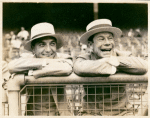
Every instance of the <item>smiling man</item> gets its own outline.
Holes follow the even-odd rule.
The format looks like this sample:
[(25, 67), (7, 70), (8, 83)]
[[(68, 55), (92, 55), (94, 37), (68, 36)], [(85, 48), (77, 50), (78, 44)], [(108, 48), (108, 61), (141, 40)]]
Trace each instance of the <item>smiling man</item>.
[[(119, 28), (113, 27), (111, 21), (107, 19), (99, 19), (89, 23), (86, 29), (88, 31), (82, 35), (80, 39), (81, 44), (86, 44), (91, 43), (93, 48), (93, 50), (89, 55), (89, 53), (81, 55), (78, 56), (77, 59), (74, 64), (74, 71), (77, 75), (82, 76), (107, 76), (115, 74), (118, 71), (120, 71), (131, 74), (145, 74), (147, 71), (147, 61), (137, 57), (132, 57), (130, 52), (122, 52), (115, 49), (115, 39), (120, 37), (122, 33), (122, 32)], [(90, 115), (95, 114), (104, 115), (124, 115), (131, 111), (125, 111), (125, 109), (130, 109), (127, 107), (131, 105), (128, 104), (127, 96), (126, 95), (125, 86), (121, 85), (118, 90), (118, 87), (114, 87), (110, 88), (109, 86), (104, 86), (105, 89), (103, 94), (107, 94), (103, 96), (97, 95), (95, 99), (95, 95), (84, 96), (85, 104), (83, 104), (83, 109), (89, 109), (91, 110), (85, 111), (83, 115)], [(97, 87), (95, 91), (95, 88), (94, 90), (89, 88), (88, 91), (85, 87), (85, 92), (88, 94), (95, 94), (96, 91), (98, 95), (99, 94), (102, 94), (102, 87)], [(96, 102), (97, 100), (97, 104), (93, 103), (86, 103), (87, 101), (90, 102)], [(96, 110), (97, 112), (96, 114), (94, 110), (95, 108), (100, 110)], [(111, 111), (110, 108), (116, 109)], [(117, 110), (119, 106), (120, 110), (117, 111)], [(105, 109), (105, 111), (104, 111), (100, 109)], [(118, 93), (120, 94), (116, 94), (116, 92)]]
[[(53, 37), (43, 37), (39, 40), (35, 40), (32, 42), (32, 46), (33, 52), (34, 53), (36, 57), (41, 58), (49, 58), (50, 59), (51, 58), (52, 59), (56, 57), (56, 43), (57, 43), (55, 38)], [(46, 46), (47, 49), (45, 49)]]
[[(51, 76), (67, 76), (71, 74), (72, 72), (72, 59), (69, 55), (58, 53), (55, 51), (63, 46), (63, 40), (61, 36), (55, 33), (53, 25), (49, 23), (38, 23), (31, 28), (31, 37), (30, 41), (27, 42), (24, 48), (29, 51), (33, 52), (33, 56), (29, 57), (24, 57), (17, 59), (14, 60), (9, 63), (9, 69), (10, 73), (28, 73), (29, 76), (34, 76), (36, 79), (40, 77)], [(58, 96), (55, 95), (57, 90), (55, 88), (50, 90), (47, 88), (48, 89), (43, 89), (42, 95), (43, 94), (48, 95), (42, 98), (42, 102), (45, 102), (45, 104), (40, 105), (41, 101), (41, 93), (40, 95), (41, 90), (35, 90), (35, 94), (34, 103), (35, 104), (34, 109), (32, 104), (27, 106), (27, 110), (35, 110), (37, 111), (31, 112), (27, 112), (27, 115), (36, 115), (51, 116), (56, 116), (58, 111), (61, 116), (71, 115), (71, 114), (67, 109), (68, 105), (67, 107), (66, 97), (64, 97), (64, 89), (59, 89), (58, 94), (63, 94)], [(32, 103), (33, 98), (32, 99), (32, 95), (27, 103)], [(65, 104), (59, 103), (61, 102), (66, 102)], [(53, 94), (51, 95), (48, 94)]]

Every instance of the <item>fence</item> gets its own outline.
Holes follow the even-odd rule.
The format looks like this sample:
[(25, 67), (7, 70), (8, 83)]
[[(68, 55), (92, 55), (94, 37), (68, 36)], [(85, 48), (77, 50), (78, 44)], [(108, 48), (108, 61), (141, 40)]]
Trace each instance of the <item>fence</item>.
[[(108, 115), (112, 116), (117, 115), (130, 115), (134, 116), (139, 115), (144, 115), (147, 108), (148, 99), (147, 98), (147, 91), (146, 93), (147, 87), (148, 79), (147, 75), (130, 75), (118, 73), (118, 74), (107, 77), (80, 77), (74, 74), (64, 77), (45, 77), (36, 79), (32, 76), (16, 75), (13, 79), (8, 82), (8, 100), (9, 116), (28, 115), (43, 115), (41, 116), (50, 115), (60, 116), (63, 115), (81, 116), (96, 115), (103, 116)], [(3, 112), (6, 111), (4, 106), (3, 108)]]

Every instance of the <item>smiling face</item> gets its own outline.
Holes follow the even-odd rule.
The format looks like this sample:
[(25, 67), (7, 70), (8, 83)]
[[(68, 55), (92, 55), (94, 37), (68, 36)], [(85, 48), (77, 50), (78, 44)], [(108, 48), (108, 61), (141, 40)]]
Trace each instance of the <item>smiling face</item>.
[(53, 59), (56, 55), (56, 39), (53, 37), (43, 37), (39, 39), (34, 40), (37, 42), (33, 43), (35, 42), (32, 43), (32, 49), (34, 50), (32, 50), (36, 57), (37, 58), (46, 58)]
[(110, 57), (112, 55), (114, 48), (114, 38), (112, 33), (108, 32), (100, 32), (102, 33), (98, 33), (94, 35), (93, 40), (93, 49), (94, 53), (97, 58), (101, 58)]

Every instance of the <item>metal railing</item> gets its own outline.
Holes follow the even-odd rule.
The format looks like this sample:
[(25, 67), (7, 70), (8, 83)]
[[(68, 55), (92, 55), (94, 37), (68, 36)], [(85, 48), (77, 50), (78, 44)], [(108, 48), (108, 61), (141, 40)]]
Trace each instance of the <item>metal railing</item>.
[(145, 111), (147, 110), (147, 102), (148, 104), (147, 94), (146, 89), (147, 91), (148, 75), (134, 75), (122, 74), (120, 73), (118, 74), (107, 77), (80, 77), (74, 74), (69, 75), (71, 76), (59, 77), (45, 77), (36, 79), (32, 76), (16, 75), (13, 79), (8, 81), (8, 92), (9, 116), (14, 116), (23, 115), (27, 116), (32, 115), (40, 115), (45, 116), (49, 115), (58, 116), (85, 116), (94, 115), (103, 116), (107, 115), (111, 116), (122, 115), (134, 116), (138, 115), (140, 116), (145, 115)]

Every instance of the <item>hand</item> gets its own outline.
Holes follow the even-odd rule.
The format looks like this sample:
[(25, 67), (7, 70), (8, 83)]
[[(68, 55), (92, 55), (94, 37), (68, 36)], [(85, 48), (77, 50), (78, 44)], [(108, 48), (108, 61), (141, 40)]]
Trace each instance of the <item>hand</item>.
[(113, 66), (111, 68), (111, 74), (115, 74), (117, 70), (117, 68)]
[(105, 61), (106, 60), (106, 58), (103, 58), (104, 60), (103, 61), (105, 61), (105, 62), (103, 62), (101, 61), (102, 64), (99, 66), (98, 71), (100, 74), (109, 74), (109, 75), (115, 74), (117, 70), (117, 68), (113, 65), (106, 62), (108, 61), (108, 58), (107, 58), (107, 61)]

